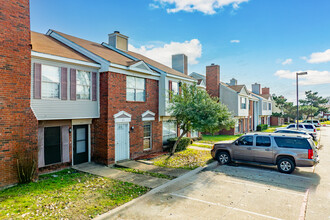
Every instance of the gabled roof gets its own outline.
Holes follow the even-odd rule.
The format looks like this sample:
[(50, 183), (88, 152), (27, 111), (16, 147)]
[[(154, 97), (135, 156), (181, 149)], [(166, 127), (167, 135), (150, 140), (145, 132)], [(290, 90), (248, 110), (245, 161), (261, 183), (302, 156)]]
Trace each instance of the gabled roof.
[(32, 31), (31, 32), (31, 37), (32, 51), (38, 52), (40, 53), (53, 55), (72, 59), (89, 62), (95, 63), (95, 62), (83, 55), (79, 53), (67, 46), (53, 38), (49, 36), (39, 33)]
[(129, 66), (137, 62), (142, 61), (158, 69), (167, 73), (186, 78), (193, 79), (193, 78), (175, 70), (169, 67), (149, 58), (137, 53), (130, 51), (117, 51), (98, 43), (86, 40), (56, 31), (52, 30), (54, 32), (69, 40), (78, 45), (84, 48), (98, 56), (113, 63), (125, 66)]
[(205, 81), (206, 80), (206, 76), (195, 72), (193, 72), (190, 74), (188, 75), (196, 79), (200, 79)]
[(234, 90), (239, 93), (241, 92), (241, 91), (244, 87), (244, 85), (236, 85), (230, 86), (229, 84), (228, 87)]
[(261, 94), (259, 95), (265, 98), (266, 99), (268, 99), (272, 96), (269, 94)]

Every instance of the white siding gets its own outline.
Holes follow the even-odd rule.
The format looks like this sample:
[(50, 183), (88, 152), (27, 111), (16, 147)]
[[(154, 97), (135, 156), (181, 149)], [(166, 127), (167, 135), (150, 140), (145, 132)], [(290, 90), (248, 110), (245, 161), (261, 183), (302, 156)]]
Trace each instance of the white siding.
[(70, 100), (70, 79), (69, 74), (70, 68), (74, 68), (78, 70), (82, 70), (92, 72), (98, 72), (98, 69), (89, 67), (60, 62), (37, 58), (33, 57), (31, 65), (31, 73), (35, 72), (34, 71), (33, 66), (34, 63), (40, 63), (46, 65), (50, 65), (60, 67), (68, 67), (68, 75), (67, 92), (68, 96), (67, 100), (55, 99), (33, 99), (33, 73), (31, 79), (31, 106), (38, 120), (44, 120), (67, 119), (92, 118), (99, 118), (99, 74), (97, 74), (97, 101), (87, 100), (78, 100), (74, 101)]

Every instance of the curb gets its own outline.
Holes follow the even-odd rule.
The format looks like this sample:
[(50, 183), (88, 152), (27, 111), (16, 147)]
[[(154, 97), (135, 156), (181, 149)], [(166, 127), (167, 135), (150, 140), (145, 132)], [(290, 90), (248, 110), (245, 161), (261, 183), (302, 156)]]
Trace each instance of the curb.
[(152, 195), (173, 184), (184, 179), (194, 175), (200, 172), (205, 169), (210, 168), (217, 165), (218, 162), (216, 161), (213, 162), (203, 167), (199, 167), (183, 175), (164, 184), (151, 190), (145, 194), (126, 203), (105, 213), (94, 218), (94, 220), (100, 220), (109, 219), (111, 215), (122, 210), (123, 209), (146, 197), (147, 196)]

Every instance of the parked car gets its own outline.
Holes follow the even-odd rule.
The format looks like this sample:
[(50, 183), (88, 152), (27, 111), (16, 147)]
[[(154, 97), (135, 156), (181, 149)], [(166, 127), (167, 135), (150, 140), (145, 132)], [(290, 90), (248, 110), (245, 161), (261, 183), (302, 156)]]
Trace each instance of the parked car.
[[(313, 139), (316, 139), (317, 137), (317, 133), (316, 128), (313, 124), (307, 123), (299, 123), (299, 130), (301, 129), (306, 130), (312, 133), (309, 134), (313, 136)], [(291, 124), (286, 127), (280, 128), (276, 128), (275, 131), (281, 130), (284, 129), (295, 129), (297, 128), (295, 123), (293, 124)]]
[(302, 122), (304, 123), (308, 123), (312, 124), (316, 127), (321, 127), (320, 121), (318, 120), (313, 120), (315, 119), (311, 120), (306, 120)]
[(313, 139), (314, 140), (316, 140), (316, 138), (314, 138), (313, 134), (314, 133), (304, 129), (294, 130), (296, 129), (278, 129), (280, 130), (276, 130), (275, 133), (283, 133), (298, 134), (310, 135)]
[(278, 171), (285, 173), (292, 173), (296, 167), (311, 167), (317, 164), (319, 161), (315, 145), (313, 141), (309, 135), (304, 135), (277, 133), (250, 133), (242, 136), (233, 142), (228, 144), (220, 143), (216, 143), (211, 150), (211, 154), (214, 159), (218, 160), (220, 164), (227, 164), (232, 161), (260, 163), (264, 164), (277, 165)]

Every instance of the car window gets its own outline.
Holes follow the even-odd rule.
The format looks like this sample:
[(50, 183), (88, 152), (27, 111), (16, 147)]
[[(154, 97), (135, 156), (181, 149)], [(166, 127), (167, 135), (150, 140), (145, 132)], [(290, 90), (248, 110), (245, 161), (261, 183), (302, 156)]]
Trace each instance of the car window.
[(302, 127), (304, 126), (299, 124), (299, 128), (304, 128)]
[(258, 136), (257, 138), (256, 136), (256, 146), (262, 146), (267, 147), (271, 146), (271, 141), (269, 137), (262, 136)]
[(308, 129), (314, 129), (313, 126), (314, 125), (305, 125), (305, 128)]
[(238, 141), (239, 146), (240, 145), (244, 145), (251, 146), (253, 145), (253, 136), (245, 136), (241, 137)]
[(313, 121), (313, 123), (320, 123), (317, 121)]
[(290, 125), (286, 128), (294, 128), (296, 126), (294, 125)]
[(307, 149), (311, 149), (310, 144), (307, 139), (303, 138), (297, 138), (279, 137), (274, 137), (274, 139), (278, 147), (283, 148), (292, 148)]

